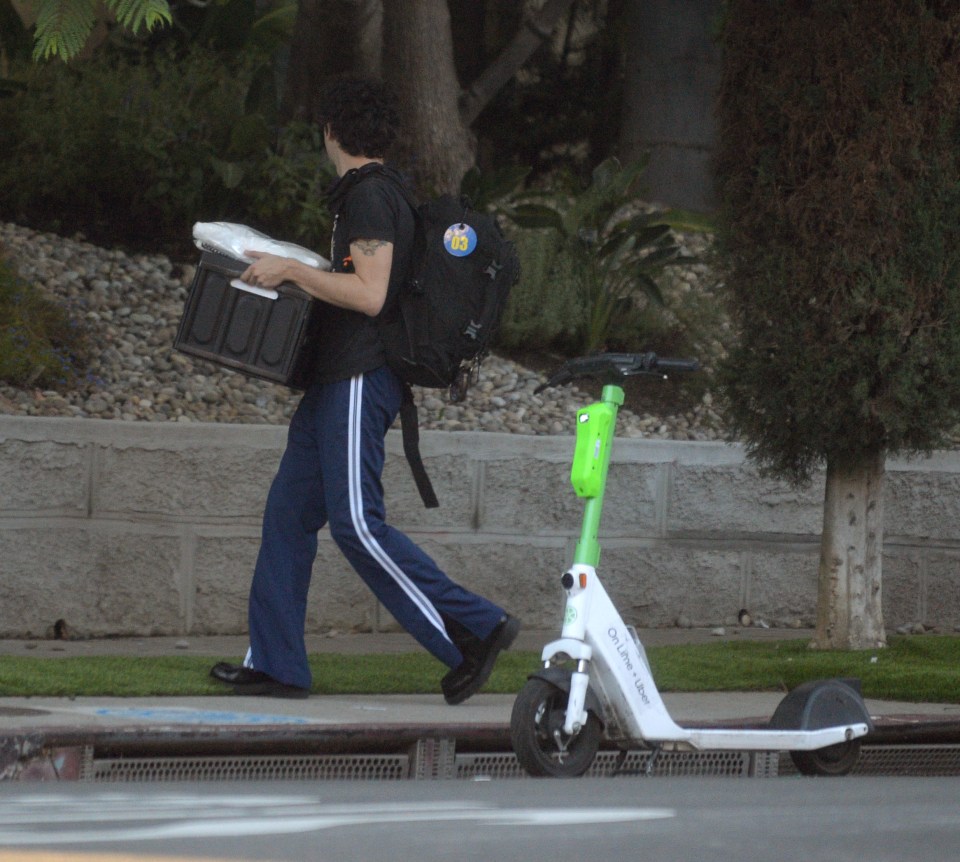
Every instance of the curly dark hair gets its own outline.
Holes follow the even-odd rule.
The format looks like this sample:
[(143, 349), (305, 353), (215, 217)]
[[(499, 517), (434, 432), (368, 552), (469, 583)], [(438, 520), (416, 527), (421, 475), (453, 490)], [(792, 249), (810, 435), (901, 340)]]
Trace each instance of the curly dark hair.
[(331, 135), (346, 152), (353, 156), (366, 156), (374, 158), (383, 158), (396, 139), (399, 125), (399, 113), (396, 99), (383, 82), (374, 79), (356, 76), (342, 76), (328, 83), (321, 91), (315, 104), (315, 116), (321, 127), (329, 126)]

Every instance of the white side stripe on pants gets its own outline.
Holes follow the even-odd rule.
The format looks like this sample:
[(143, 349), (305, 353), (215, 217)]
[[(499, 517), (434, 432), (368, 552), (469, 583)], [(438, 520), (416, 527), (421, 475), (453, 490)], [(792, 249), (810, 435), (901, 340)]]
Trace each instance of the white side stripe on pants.
[(351, 379), (350, 400), (350, 411), (348, 429), (348, 472), (350, 511), (355, 531), (368, 552), (398, 584), (429, 622), (449, 640), (442, 618), (430, 601), (389, 556), (371, 533), (364, 519), (361, 481), (361, 431), (363, 374)]

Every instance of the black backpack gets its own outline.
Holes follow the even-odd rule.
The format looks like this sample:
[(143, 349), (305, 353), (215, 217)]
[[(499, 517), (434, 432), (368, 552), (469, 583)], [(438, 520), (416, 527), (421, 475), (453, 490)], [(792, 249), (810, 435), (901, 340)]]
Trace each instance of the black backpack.
[(437, 388), (449, 388), (452, 401), (463, 400), (474, 372), (485, 354), (497, 329), (511, 289), (520, 275), (519, 259), (512, 243), (505, 238), (494, 217), (472, 209), (467, 199), (445, 195), (416, 206), (403, 186), (399, 186), (416, 214), (416, 234), (411, 269), (394, 304), (379, 319), (380, 335), (390, 367), (408, 384)]
[(415, 241), (410, 270), (395, 301), (377, 321), (388, 364), (406, 385), (400, 413), (404, 450), (424, 505), (431, 509), (439, 504), (420, 457), (418, 419), (410, 385), (448, 389), (453, 402), (463, 399), (497, 330), (510, 292), (520, 275), (519, 259), (514, 245), (505, 238), (494, 217), (472, 209), (466, 198), (443, 195), (417, 206), (403, 183), (396, 183), (416, 215)]

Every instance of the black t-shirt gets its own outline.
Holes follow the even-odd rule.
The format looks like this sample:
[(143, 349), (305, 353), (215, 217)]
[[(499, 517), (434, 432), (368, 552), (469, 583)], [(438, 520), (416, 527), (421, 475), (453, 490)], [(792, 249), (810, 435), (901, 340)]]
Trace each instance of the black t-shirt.
[[(393, 243), (393, 259), (385, 308), (392, 303), (406, 274), (414, 241), (415, 224), (413, 212), (396, 183), (402, 181), (394, 171), (392, 179), (386, 175), (391, 170), (379, 166), (347, 172), (331, 191), (331, 203), (335, 216), (330, 268), (335, 272), (353, 272), (349, 244), (361, 239), (382, 240)], [(385, 361), (375, 319), (363, 313), (323, 303), (317, 333), (319, 343), (315, 382), (324, 383), (345, 379), (381, 366)]]

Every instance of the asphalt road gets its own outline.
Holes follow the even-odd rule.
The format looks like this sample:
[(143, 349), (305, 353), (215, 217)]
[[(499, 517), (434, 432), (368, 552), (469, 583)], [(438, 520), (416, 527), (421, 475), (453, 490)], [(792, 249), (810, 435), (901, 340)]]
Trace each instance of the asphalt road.
[(115, 862), (131, 860), (289, 860), (297, 862), (450, 862), (568, 862), (628, 860), (687, 862), (899, 862), (960, 859), (960, 818), (956, 778), (852, 778), (836, 779), (783, 778), (761, 779), (638, 778), (564, 781), (496, 781), (235, 783), (122, 785), (86, 784), (0, 784), (0, 862)]

